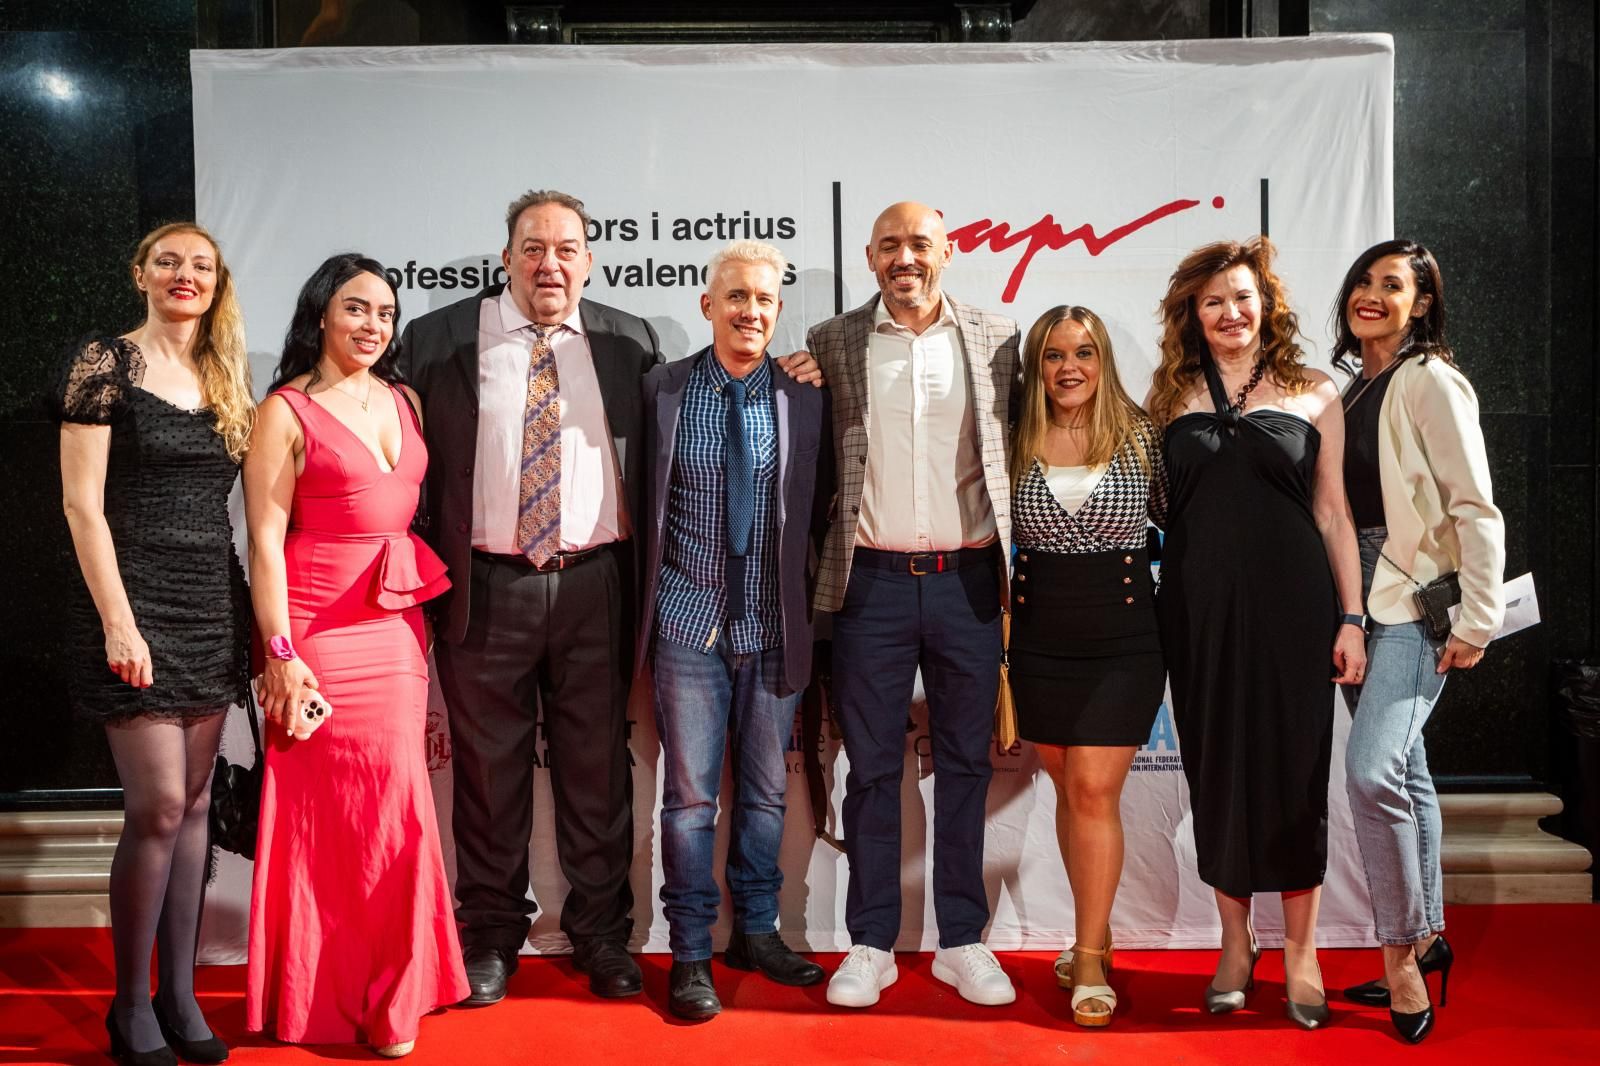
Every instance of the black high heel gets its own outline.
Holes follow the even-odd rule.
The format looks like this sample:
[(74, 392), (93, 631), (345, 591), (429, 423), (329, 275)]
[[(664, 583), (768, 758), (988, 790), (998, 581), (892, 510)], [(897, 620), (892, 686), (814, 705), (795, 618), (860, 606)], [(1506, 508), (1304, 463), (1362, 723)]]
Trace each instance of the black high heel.
[(1441, 989), (1438, 1007), (1446, 1006), (1449, 975), (1455, 959), (1453, 951), (1441, 932), (1436, 938), (1426, 953), (1418, 959), (1418, 967), (1426, 984), (1426, 978), (1429, 973), (1437, 971), (1441, 976)]
[[(1438, 1007), (1446, 1006), (1449, 974), (1454, 962), (1454, 953), (1441, 933), (1435, 939), (1428, 951), (1418, 958), (1418, 968), (1426, 983), (1427, 974), (1438, 971), (1441, 976), (1441, 992)], [(1385, 1007), (1392, 1005), (1389, 991), (1378, 979), (1344, 989), (1343, 994), (1348, 1000), (1368, 1006)]]
[(111, 1057), (125, 1066), (176, 1066), (177, 1060), (172, 1048), (166, 1045), (149, 1051), (135, 1052), (129, 1048), (116, 1023), (113, 1006), (109, 1007), (105, 1020), (105, 1026), (109, 1037)]
[(225, 1062), (229, 1056), (229, 1047), (224, 1041), (214, 1035), (205, 1039), (192, 1041), (184, 1039), (168, 1022), (158, 1000), (153, 998), (152, 1006), (158, 1025), (169, 1046), (176, 1052), (177, 1056), (187, 1062), (212, 1066)]
[(1389, 1012), (1392, 1023), (1403, 1039), (1414, 1045), (1420, 1043), (1431, 1031), (1434, 1025), (1434, 1008), (1430, 1006), (1419, 1012), (1405, 1013), (1396, 1011), (1391, 1008)]

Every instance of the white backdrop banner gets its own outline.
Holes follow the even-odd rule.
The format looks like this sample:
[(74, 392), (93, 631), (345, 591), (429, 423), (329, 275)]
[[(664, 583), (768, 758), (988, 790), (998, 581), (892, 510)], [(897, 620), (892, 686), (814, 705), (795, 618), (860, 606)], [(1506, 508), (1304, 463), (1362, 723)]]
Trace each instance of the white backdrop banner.
[[(595, 261), (587, 296), (651, 319), (672, 359), (710, 341), (697, 307), (707, 258), (727, 240), (751, 237), (774, 242), (790, 260), (775, 351), (799, 348), (806, 327), (862, 302), (876, 290), (863, 251), (876, 213), (901, 198), (925, 201), (941, 210), (958, 251), (943, 283), (958, 299), (1013, 315), (1023, 328), (1056, 303), (1087, 304), (1105, 318), (1131, 393), (1142, 396), (1156, 361), (1156, 306), (1176, 261), (1202, 242), (1270, 231), (1315, 364), (1326, 366), (1326, 319), (1344, 269), (1361, 249), (1392, 234), (1392, 43), (1387, 36), (1080, 45), (532, 47), (192, 52), (198, 217), (221, 241), (247, 313), (257, 385), (269, 380), (300, 284), (329, 253), (358, 249), (388, 265), (407, 318), (469, 296), (499, 276), (505, 206), (527, 188), (561, 188), (587, 202)], [(1114, 917), (1119, 945), (1213, 947), (1219, 935), (1211, 891), (1198, 881), (1177, 737), (1164, 707), (1123, 796), (1128, 858)], [(1072, 904), (1054, 837), (1054, 791), (1027, 745), (995, 752), (985, 859), (995, 948), (1055, 949), (1072, 940)], [(795, 734), (781, 924), (794, 941), (822, 951), (844, 949), (844, 856), (815, 839)], [(659, 745), (642, 687), (630, 708), (636, 798), (635, 941), (646, 950), (666, 950), (657, 823)], [(920, 700), (906, 742), (903, 948), (930, 950), (936, 943), (929, 881), (933, 767)], [(1371, 918), (1340, 770), (1347, 716), (1337, 714), (1329, 869), (1319, 936), (1328, 945), (1371, 944)], [(529, 943), (537, 951), (564, 950), (547, 777), (537, 776), (532, 890), (541, 906)], [(227, 856), (208, 904), (205, 957), (218, 961), (242, 957), (249, 865)], [(435, 793), (448, 846), (450, 774), (443, 706), (435, 691), (430, 714)], [(835, 833), (847, 760), (836, 741), (823, 741)], [(1282, 928), (1275, 900), (1262, 900), (1257, 926), (1269, 943)], [(248, 761), (235, 728), (228, 752)]]

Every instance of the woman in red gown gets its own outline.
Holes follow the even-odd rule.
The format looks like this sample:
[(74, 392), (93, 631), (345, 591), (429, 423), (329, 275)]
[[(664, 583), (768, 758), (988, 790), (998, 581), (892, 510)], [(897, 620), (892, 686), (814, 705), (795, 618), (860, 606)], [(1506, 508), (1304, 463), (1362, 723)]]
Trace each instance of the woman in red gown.
[[(397, 1057), (411, 1051), (422, 1015), (468, 995), (423, 750), (427, 693), (426, 636), (420, 604), (448, 587), (444, 564), (410, 530), (427, 461), (414, 393), (394, 380), (397, 299), (378, 262), (345, 253), (325, 261), (301, 291), (271, 394), (261, 406), (245, 467), (252, 600), (267, 655), (261, 689), (268, 739), (249, 933), (247, 1027), (296, 1043), (366, 1042), (382, 1057)], [(316, 694), (332, 711), (313, 723), (305, 709)]]

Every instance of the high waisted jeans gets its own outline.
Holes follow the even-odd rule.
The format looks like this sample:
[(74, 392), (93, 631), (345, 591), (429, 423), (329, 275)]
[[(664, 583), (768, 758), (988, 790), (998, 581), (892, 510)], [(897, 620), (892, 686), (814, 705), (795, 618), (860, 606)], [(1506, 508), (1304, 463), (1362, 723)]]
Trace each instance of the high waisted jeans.
[[(1423, 730), (1446, 680), (1436, 672), (1440, 643), (1429, 637), (1420, 621), (1389, 625), (1372, 622), (1367, 642), (1368, 667), (1364, 684), (1343, 689), (1354, 717), (1345, 757), (1348, 795), (1372, 901), (1378, 941), (1393, 946), (1412, 944), (1444, 929), (1441, 858), (1442, 830), (1437, 796), (1426, 763)], [(1370, 586), (1386, 532), (1382, 527), (1358, 531), (1364, 597)]]

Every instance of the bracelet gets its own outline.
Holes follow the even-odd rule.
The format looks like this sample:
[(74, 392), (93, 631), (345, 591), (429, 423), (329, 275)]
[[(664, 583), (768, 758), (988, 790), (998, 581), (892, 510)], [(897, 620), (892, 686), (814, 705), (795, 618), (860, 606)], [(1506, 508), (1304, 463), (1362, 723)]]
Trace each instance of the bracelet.
[(282, 661), (292, 661), (298, 657), (292, 644), (287, 636), (279, 635), (269, 638), (266, 644), (267, 654), (273, 658)]
[(1341, 615), (1340, 622), (1341, 625), (1352, 625), (1358, 628), (1364, 628), (1365, 616), (1358, 614), (1347, 613)]

